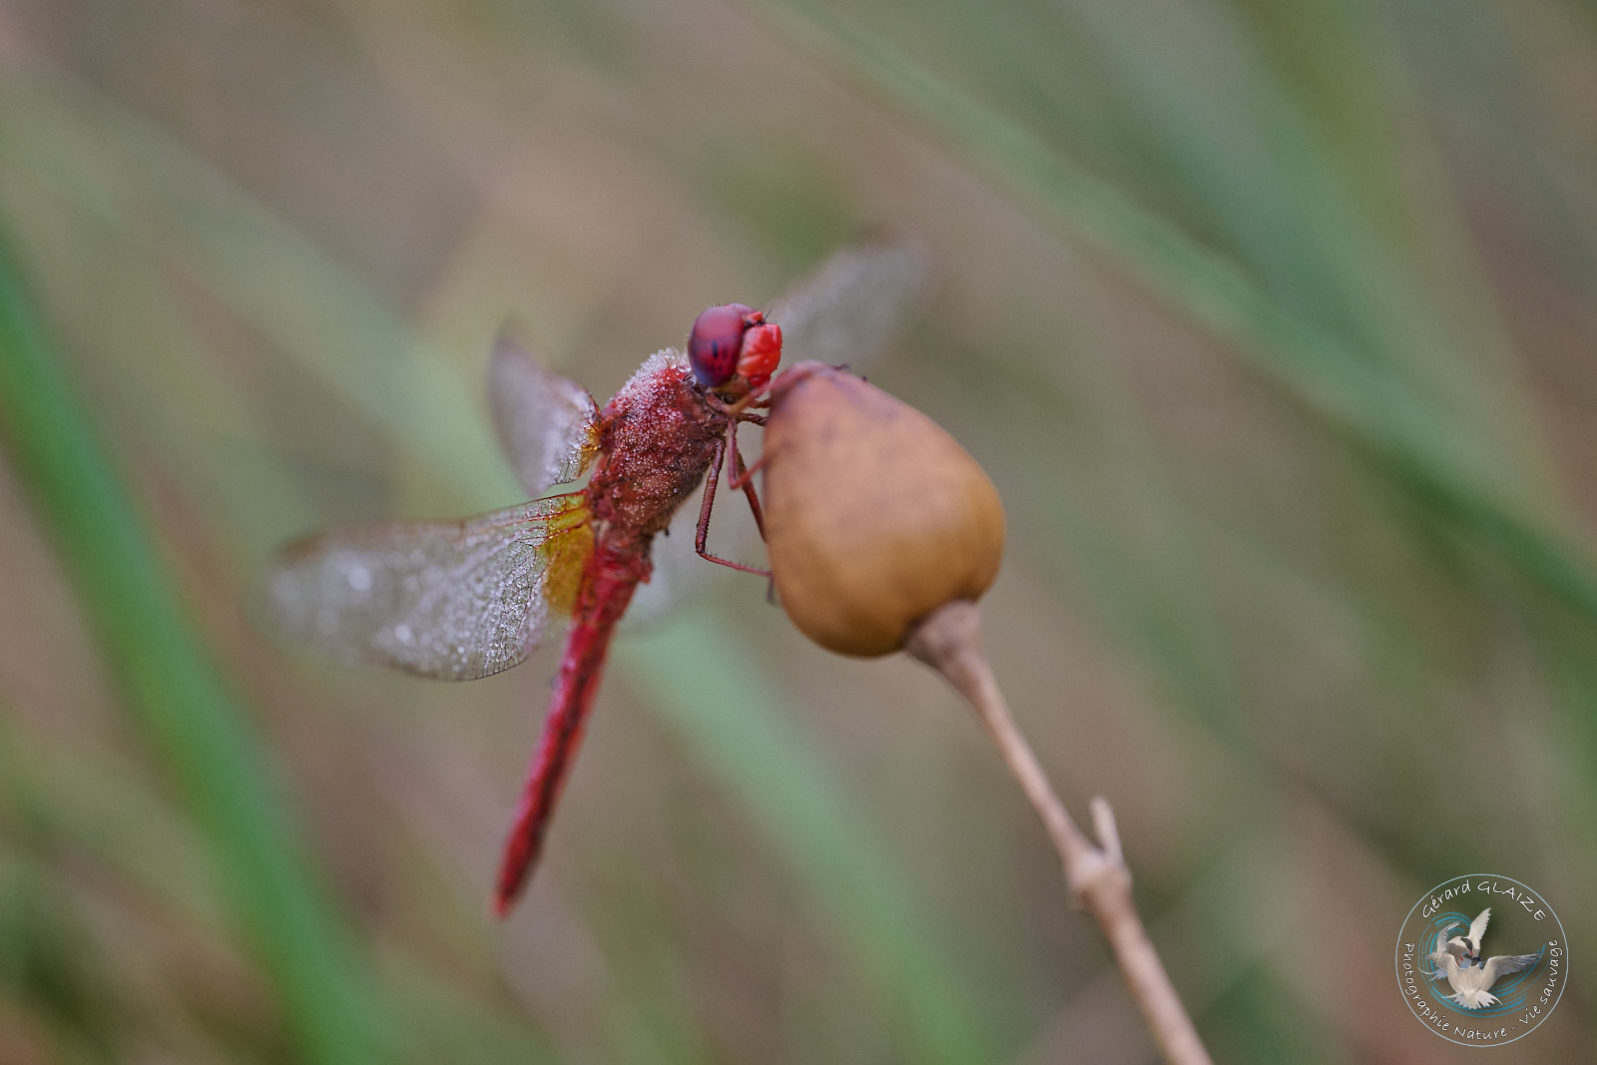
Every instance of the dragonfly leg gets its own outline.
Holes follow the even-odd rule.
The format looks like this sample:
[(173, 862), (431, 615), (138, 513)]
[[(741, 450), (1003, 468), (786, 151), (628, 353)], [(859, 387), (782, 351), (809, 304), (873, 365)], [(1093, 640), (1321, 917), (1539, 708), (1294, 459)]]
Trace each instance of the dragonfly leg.
[(729, 486), (743, 492), (749, 504), (753, 518), (763, 542), (766, 538), (762, 507), (752, 481), (753, 474), (764, 462), (763, 454), (753, 467), (746, 467), (736, 440), (736, 423), (729, 427), (728, 439), (733, 462), (733, 476), (729, 482)]
[(765, 466), (767, 457), (764, 453), (753, 465), (744, 466), (740, 451), (736, 455), (736, 468), (739, 472), (729, 482), (729, 486), (737, 490), (742, 490), (747, 494), (756, 516), (756, 522), (760, 525), (762, 538), (764, 534), (762, 518), (763, 513), (753, 489), (752, 476)]
[[(707, 550), (707, 537), (713, 505), (722, 467), (725, 463), (729, 450), (735, 451), (735, 445), (730, 449), (726, 440), (718, 438), (715, 445), (715, 452), (707, 474), (700, 514), (695, 537), (695, 551), (701, 558), (744, 572), (769, 577), (770, 571), (721, 558)], [(756, 502), (754, 512), (763, 538), (763, 516)]]
[[(766, 538), (762, 507), (752, 481), (753, 475), (765, 464), (768, 454), (764, 452), (752, 466), (745, 466), (735, 438), (736, 423), (729, 434), (733, 454), (735, 475), (729, 485), (744, 491), (763, 542)], [(774, 572), (767, 574), (766, 600), (773, 605), (777, 604)], [(763, 417), (758, 423), (764, 425)]]

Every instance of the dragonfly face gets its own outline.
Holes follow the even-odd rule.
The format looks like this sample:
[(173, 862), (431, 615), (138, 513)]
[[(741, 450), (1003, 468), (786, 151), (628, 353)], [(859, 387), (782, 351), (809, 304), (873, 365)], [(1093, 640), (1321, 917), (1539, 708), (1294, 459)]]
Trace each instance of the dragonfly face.
[(698, 383), (707, 388), (720, 390), (740, 376), (747, 383), (741, 391), (758, 393), (769, 380), (780, 359), (782, 340), (781, 327), (767, 321), (763, 313), (741, 304), (728, 304), (709, 308), (700, 314), (693, 324), (688, 343), (689, 364)]

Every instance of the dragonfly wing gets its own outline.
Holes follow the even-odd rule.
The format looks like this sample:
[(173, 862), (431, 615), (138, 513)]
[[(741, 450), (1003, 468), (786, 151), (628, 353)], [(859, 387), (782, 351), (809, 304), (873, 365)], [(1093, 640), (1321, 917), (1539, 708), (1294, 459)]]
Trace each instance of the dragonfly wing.
[(861, 367), (887, 347), (920, 293), (925, 289), (929, 274), (927, 256), (922, 247), (905, 241), (879, 240), (841, 249), (772, 304), (768, 317), (782, 328), (784, 363), (808, 360)]
[(597, 453), (599, 410), (591, 395), (582, 386), (545, 368), (519, 344), (508, 336), (502, 334), (495, 346), (489, 369), (488, 382), (491, 408), (502, 445), (524, 487), (533, 496), (541, 495), (554, 485), (576, 481)]
[(630, 631), (654, 622), (692, 597), (692, 589), (700, 588), (706, 570), (720, 570), (698, 557), (693, 547), (699, 511), (698, 498), (694, 497), (678, 509), (666, 531), (654, 538), (651, 548), (652, 569), (649, 581), (638, 586), (621, 626)]
[(538, 643), (553, 617), (569, 613), (593, 542), (583, 493), (572, 493), (539, 500), (462, 521), (361, 525), (332, 530), (287, 548), (270, 574), (266, 595), (271, 616), (285, 634), (349, 662), (383, 665), (434, 678), (464, 680), (492, 675), (522, 661)]

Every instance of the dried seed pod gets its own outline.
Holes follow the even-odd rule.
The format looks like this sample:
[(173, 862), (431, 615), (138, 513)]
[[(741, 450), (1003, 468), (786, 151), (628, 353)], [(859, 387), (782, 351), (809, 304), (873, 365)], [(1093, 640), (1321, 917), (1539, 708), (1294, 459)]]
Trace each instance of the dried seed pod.
[(989, 587), (998, 570), (1004, 538), (1004, 515), (994, 485), (968, 453), (930, 418), (852, 374), (809, 361), (793, 367), (774, 382), (765, 439), (764, 487), (767, 541), (776, 587), (784, 608), (801, 631), (826, 648), (844, 654), (875, 657), (901, 649), (915, 624), (945, 603), (977, 599)]

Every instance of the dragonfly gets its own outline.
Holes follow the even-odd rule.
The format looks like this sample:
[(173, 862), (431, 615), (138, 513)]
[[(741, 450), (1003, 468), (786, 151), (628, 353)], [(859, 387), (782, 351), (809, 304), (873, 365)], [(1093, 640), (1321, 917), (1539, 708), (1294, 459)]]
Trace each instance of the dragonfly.
[(667, 552), (655, 560), (655, 538), (694, 516), (684, 504), (704, 484), (691, 542), (698, 557), (738, 570), (765, 573), (708, 550), (710, 519), (721, 480), (743, 493), (759, 527), (761, 506), (737, 440), (740, 426), (763, 424), (764, 394), (785, 350), (808, 358), (857, 364), (886, 345), (924, 278), (924, 254), (904, 241), (878, 240), (839, 251), (764, 312), (739, 303), (711, 307), (696, 318), (684, 349), (664, 349), (649, 357), (602, 409), (583, 386), (549, 370), (518, 344), (502, 336), (489, 361), (489, 403), (502, 445), (531, 501), (459, 521), (370, 523), (333, 528), (286, 547), (267, 574), (267, 609), (282, 633), (346, 663), (383, 665), (434, 679), (467, 680), (493, 675), (518, 664), (563, 624), (570, 626), (545, 718), (503, 850), (491, 907), (503, 918), (522, 894), (543, 849), (548, 826), (595, 699), (614, 629), (641, 586), (676, 564)]

